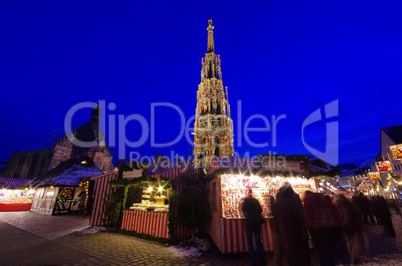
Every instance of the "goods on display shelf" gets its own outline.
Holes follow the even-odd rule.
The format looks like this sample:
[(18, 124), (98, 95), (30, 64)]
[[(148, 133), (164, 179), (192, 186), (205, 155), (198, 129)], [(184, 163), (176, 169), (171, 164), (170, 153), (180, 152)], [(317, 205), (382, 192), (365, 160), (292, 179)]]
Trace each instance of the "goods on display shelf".
[(19, 189), (1, 189), (0, 192), (0, 203), (31, 203), (35, 192), (34, 190), (24, 189), (25, 190)]
[(155, 203), (158, 205), (165, 205), (165, 203), (166, 197), (164, 196), (156, 196), (155, 199)]
[(133, 205), (128, 208), (131, 210), (146, 211), (147, 211), (147, 206), (146, 204), (138, 203), (134, 203)]
[(152, 195), (152, 193), (153, 189), (150, 187), (147, 189), (142, 190), (141, 203), (135, 203), (128, 209), (133, 210), (146, 211), (161, 212), (168, 212), (169, 206), (169, 205), (164, 203), (167, 201), (167, 196), (163, 195), (165, 192), (168, 193), (167, 191), (163, 192), (165, 190), (161, 189), (158, 189), (159, 196)]
[(222, 213), (224, 218), (244, 218), (244, 215), (241, 210), (247, 187), (253, 189), (253, 196), (259, 200), (261, 205), (263, 208), (263, 216), (267, 218), (271, 216), (270, 199), (271, 195), (275, 197), (282, 183), (285, 181), (289, 182), (292, 186), (296, 193), (300, 194), (307, 190), (315, 191), (315, 184), (313, 180), (297, 177), (292, 177), (288, 178), (264, 176), (262, 177), (254, 175), (246, 176), (238, 174), (225, 174), (221, 176)]
[(163, 212), (168, 212), (169, 208), (169, 205), (163, 205), (150, 203), (146, 204), (140, 203), (134, 203), (133, 205), (128, 208), (131, 210), (144, 211)]

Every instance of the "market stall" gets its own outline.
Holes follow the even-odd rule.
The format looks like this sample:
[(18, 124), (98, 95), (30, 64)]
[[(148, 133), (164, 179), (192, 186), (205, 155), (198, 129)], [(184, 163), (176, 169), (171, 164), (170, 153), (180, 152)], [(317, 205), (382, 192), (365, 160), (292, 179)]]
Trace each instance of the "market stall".
[(154, 193), (154, 187), (150, 186), (148, 188), (144, 189), (141, 198), (141, 202), (133, 203), (129, 209), (124, 212), (121, 229), (149, 235), (155, 237), (167, 239), (171, 237), (168, 233), (168, 213), (169, 205), (166, 203), (170, 193), (170, 188), (165, 188), (160, 185)]
[[(128, 178), (133, 180), (122, 183), (131, 183), (140, 189), (139, 197), (127, 204), (123, 214), (122, 220), (121, 229), (165, 239), (175, 238), (182, 239), (190, 237), (198, 232), (198, 228), (193, 226), (187, 226), (172, 219), (175, 215), (169, 217), (169, 214), (177, 212), (183, 213), (180, 203), (176, 200), (179, 195), (187, 194), (198, 195), (197, 189), (194, 189), (194, 180), (198, 180), (198, 177), (193, 169), (186, 163), (184, 162), (169, 168), (150, 165), (148, 169), (149, 178), (140, 173), (141, 177), (136, 177), (136, 175), (127, 176), (127, 172), (123, 172), (123, 179)], [(176, 194), (173, 198), (175, 203), (174, 208), (170, 209), (172, 202), (170, 202), (172, 193)], [(116, 185), (120, 182), (110, 181)], [(175, 184), (173, 193), (172, 183)]]
[(32, 206), (30, 210), (37, 213), (52, 215), (76, 213), (79, 213), (80, 200), (83, 193), (87, 193), (84, 188), (79, 186), (82, 180), (88, 180), (91, 178), (102, 174), (102, 172), (88, 156), (68, 160), (62, 163), (53, 169), (34, 179), (32, 181), (30, 185), (36, 189), (32, 202)]
[(32, 199), (35, 191), (25, 186), (31, 180), (27, 179), (7, 178), (0, 178), (0, 211), (29, 211), (31, 207), (32, 203)]
[(291, 177), (287, 178), (277, 177), (249, 175), (247, 176), (239, 174), (223, 174), (209, 182), (210, 191), (210, 195), (209, 199), (212, 210), (212, 218), (207, 230), (212, 239), (222, 253), (230, 253), (247, 252), (247, 247), (244, 226), (245, 218), (241, 208), (245, 194), (246, 188), (252, 188), (254, 197), (259, 200), (263, 208), (263, 215), (266, 219), (266, 223), (262, 225), (262, 232), (265, 250), (270, 251), (275, 250), (272, 220), (270, 204), (270, 197), (275, 196), (282, 182), (287, 181), (291, 183), (296, 193), (301, 193), (306, 190), (316, 191), (316, 186), (314, 180), (310, 180), (298, 177)]
[(104, 225), (104, 221), (106, 216), (105, 213), (105, 208), (104, 203), (105, 199), (108, 195), (112, 194), (115, 189), (111, 188), (110, 181), (117, 179), (117, 171), (113, 170), (98, 176), (91, 178), (91, 182), (94, 182), (94, 187), (93, 192), (91, 196), (92, 206), (92, 210), (89, 221), (90, 226), (99, 226)]

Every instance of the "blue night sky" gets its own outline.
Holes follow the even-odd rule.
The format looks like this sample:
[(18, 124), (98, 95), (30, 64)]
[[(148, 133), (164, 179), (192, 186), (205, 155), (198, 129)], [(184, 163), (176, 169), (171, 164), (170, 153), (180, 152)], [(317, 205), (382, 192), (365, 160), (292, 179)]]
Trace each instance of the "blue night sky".
[[(400, 101), (402, 82), (402, 1), (273, 1), (224, 3), (219, 1), (112, 1), (108, 3), (61, 1), (1, 1), (0, 6), (0, 84), (2, 99), (0, 106), (0, 160), (5, 161), (13, 152), (49, 146), (57, 134), (62, 135), (65, 117), (70, 108), (80, 103), (104, 101), (115, 106), (114, 110), (106, 109), (106, 126), (115, 116), (116, 126), (106, 132), (107, 139), (114, 133), (124, 135), (131, 141), (139, 140), (144, 130), (138, 120), (121, 125), (118, 117), (143, 117), (149, 127), (145, 142), (136, 148), (125, 147), (125, 151), (119, 151), (119, 147), (111, 147), (116, 156), (136, 151), (141, 157), (175, 153), (188, 157), (193, 148), (183, 136), (176, 144), (165, 147), (152, 147), (151, 134), (157, 143), (169, 142), (179, 136), (181, 120), (177, 110), (167, 106), (156, 108), (152, 127), (151, 104), (164, 102), (177, 106), (183, 112), (186, 122), (195, 114), (196, 92), (200, 81), (201, 59), (206, 53), (208, 19), (214, 19), (215, 52), (221, 56), (224, 87), (228, 86), (234, 128), (235, 150), (240, 156), (268, 153), (287, 154), (311, 154), (302, 140), (303, 129), (305, 143), (325, 153), (326, 146), (326, 122), (339, 124), (339, 144), (327, 142), (339, 148), (339, 163), (355, 163), (359, 165), (375, 157), (380, 147), (380, 128), (402, 124), (402, 105)], [(338, 101), (337, 115), (303, 128), (303, 122), (313, 112), (336, 100)], [(247, 140), (243, 130), (246, 120), (253, 116), (258, 117), (250, 121), (249, 127), (264, 127), (263, 116), (270, 122), (271, 130), (247, 133), (253, 143), (269, 143), (263, 147), (253, 147)], [(76, 112), (72, 120), (74, 127), (88, 120), (90, 111), (87, 107)], [(277, 123), (275, 135), (272, 130), (272, 117), (286, 117)]]

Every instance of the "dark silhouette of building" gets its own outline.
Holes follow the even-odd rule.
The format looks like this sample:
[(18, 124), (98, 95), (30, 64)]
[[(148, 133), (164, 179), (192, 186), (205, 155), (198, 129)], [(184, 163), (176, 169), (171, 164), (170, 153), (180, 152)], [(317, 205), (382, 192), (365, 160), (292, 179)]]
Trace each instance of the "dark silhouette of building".
[[(54, 142), (47, 147), (20, 152), (16, 152), (10, 156), (3, 173), (3, 177), (18, 178), (35, 178), (56, 167), (62, 162), (85, 155), (88, 155), (90, 159), (94, 161), (97, 167), (103, 171), (110, 170), (114, 168), (112, 161), (113, 157), (103, 138), (103, 134), (99, 130), (99, 108), (95, 107), (92, 111), (89, 121), (80, 126), (72, 132), (70, 136), (65, 136), (61, 138), (56, 138)], [(94, 147), (86, 148), (75, 145), (71, 140), (72, 135), (77, 139), (84, 142), (96, 141), (97, 144)]]

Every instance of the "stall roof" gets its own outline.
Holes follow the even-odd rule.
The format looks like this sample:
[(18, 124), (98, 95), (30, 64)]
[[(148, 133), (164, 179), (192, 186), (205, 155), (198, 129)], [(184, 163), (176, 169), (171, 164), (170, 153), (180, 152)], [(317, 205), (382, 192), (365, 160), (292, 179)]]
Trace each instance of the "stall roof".
[(26, 187), (27, 185), (31, 180), (31, 179), (14, 178), (10, 178), (0, 177), (0, 186), (3, 185), (5, 189), (6, 188), (17, 188)]
[(89, 178), (104, 174), (94, 163), (88, 156), (78, 158), (69, 160), (60, 164), (60, 165), (39, 177), (35, 179), (29, 184), (34, 187), (49, 186), (77, 186), (82, 178)]

